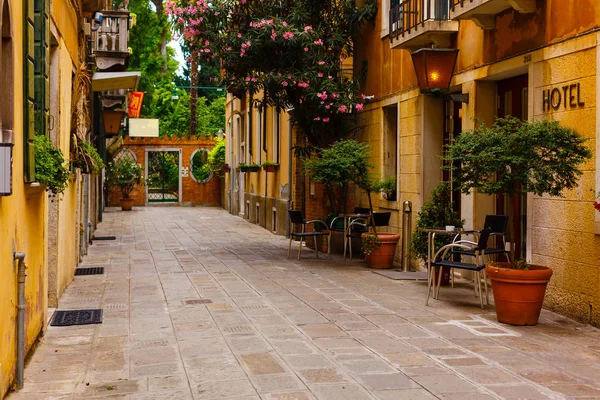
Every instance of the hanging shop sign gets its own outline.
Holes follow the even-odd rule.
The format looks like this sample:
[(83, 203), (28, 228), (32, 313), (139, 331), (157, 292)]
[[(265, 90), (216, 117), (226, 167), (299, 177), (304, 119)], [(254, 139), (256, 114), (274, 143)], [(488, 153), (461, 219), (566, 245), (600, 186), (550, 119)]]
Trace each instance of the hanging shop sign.
[(129, 101), (128, 114), (130, 118), (139, 118), (140, 116), (144, 94), (144, 92), (131, 92), (129, 95)]
[(580, 82), (544, 90), (543, 91), (542, 102), (543, 112), (547, 112), (554, 111), (572, 109), (584, 107), (585, 103), (582, 99), (581, 93)]

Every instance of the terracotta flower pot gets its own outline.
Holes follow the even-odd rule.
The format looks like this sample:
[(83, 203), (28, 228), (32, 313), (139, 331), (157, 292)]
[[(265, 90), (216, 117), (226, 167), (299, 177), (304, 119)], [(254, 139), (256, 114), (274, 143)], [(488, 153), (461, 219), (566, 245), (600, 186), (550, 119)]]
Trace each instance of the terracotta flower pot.
[(486, 266), (486, 272), (492, 282), (492, 287), (496, 309), (497, 317), (499, 322), (515, 325), (537, 325), (543, 302), (547, 285), (553, 273), (550, 268), (542, 266), (532, 265), (530, 270), (519, 270), (506, 268), (507, 263), (498, 263), (499, 266)]
[[(367, 264), (370, 268), (385, 269), (392, 267), (397, 245), (400, 238), (400, 234), (382, 232), (378, 233), (379, 239), (382, 243), (378, 248), (374, 250), (368, 255), (366, 255), (366, 260)], [(363, 240), (366, 233), (362, 233)]]
[(263, 168), (264, 171), (269, 172), (275, 172), (277, 166), (275, 165), (264, 165)]
[(134, 200), (133, 198), (123, 198), (119, 200), (121, 205), (122, 211), (131, 211), (133, 206)]

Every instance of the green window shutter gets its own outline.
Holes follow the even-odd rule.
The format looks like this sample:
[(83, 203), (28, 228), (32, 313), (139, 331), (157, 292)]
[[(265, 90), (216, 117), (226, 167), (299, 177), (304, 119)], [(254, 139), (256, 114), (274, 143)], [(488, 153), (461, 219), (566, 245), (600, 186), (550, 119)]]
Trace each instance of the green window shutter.
[(35, 88), (34, 81), (34, 62), (35, 58), (34, 31), (34, 0), (23, 0), (23, 12), (26, 17), (24, 20), (24, 57), (23, 68), (24, 78), (23, 82), (24, 96), (24, 118), (23, 122), (24, 128), (24, 177), (26, 182), (33, 182), (35, 179), (35, 170), (34, 147), (33, 141), (35, 129), (34, 125), (35, 107), (35, 103), (34, 92)]

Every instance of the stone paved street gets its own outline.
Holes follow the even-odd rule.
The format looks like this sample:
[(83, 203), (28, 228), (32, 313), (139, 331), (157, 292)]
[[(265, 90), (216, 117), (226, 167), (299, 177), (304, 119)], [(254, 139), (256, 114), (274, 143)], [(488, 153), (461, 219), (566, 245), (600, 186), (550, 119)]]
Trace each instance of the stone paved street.
[(95, 241), (82, 266), (104, 266), (105, 276), (77, 276), (62, 297), (59, 309), (103, 308), (103, 324), (73, 327), (50, 327), (27, 366), (24, 390), (9, 395), (9, 400), (28, 399), (238, 399), (293, 400), (432, 399), (525, 399), (600, 398), (600, 331), (545, 311), (537, 327), (514, 327), (498, 324), (491, 305), (482, 313), (470, 283), (442, 289), (440, 297), (425, 308), (426, 283), (394, 281), (370, 272), (360, 260), (345, 262), (340, 258), (315, 260), (314, 254), (305, 248), (302, 260), (286, 259), (287, 240), (216, 208), (146, 207), (127, 213), (110, 209), (95, 235), (117, 235), (117, 241)]

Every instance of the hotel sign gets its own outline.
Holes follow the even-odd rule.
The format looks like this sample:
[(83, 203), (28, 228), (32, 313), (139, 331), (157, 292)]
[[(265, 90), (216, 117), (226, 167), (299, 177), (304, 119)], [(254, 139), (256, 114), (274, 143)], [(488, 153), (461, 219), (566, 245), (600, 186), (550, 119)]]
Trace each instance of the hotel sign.
[(543, 91), (542, 102), (543, 108), (543, 112), (572, 109), (583, 107), (585, 104), (581, 97), (580, 82), (544, 90)]

